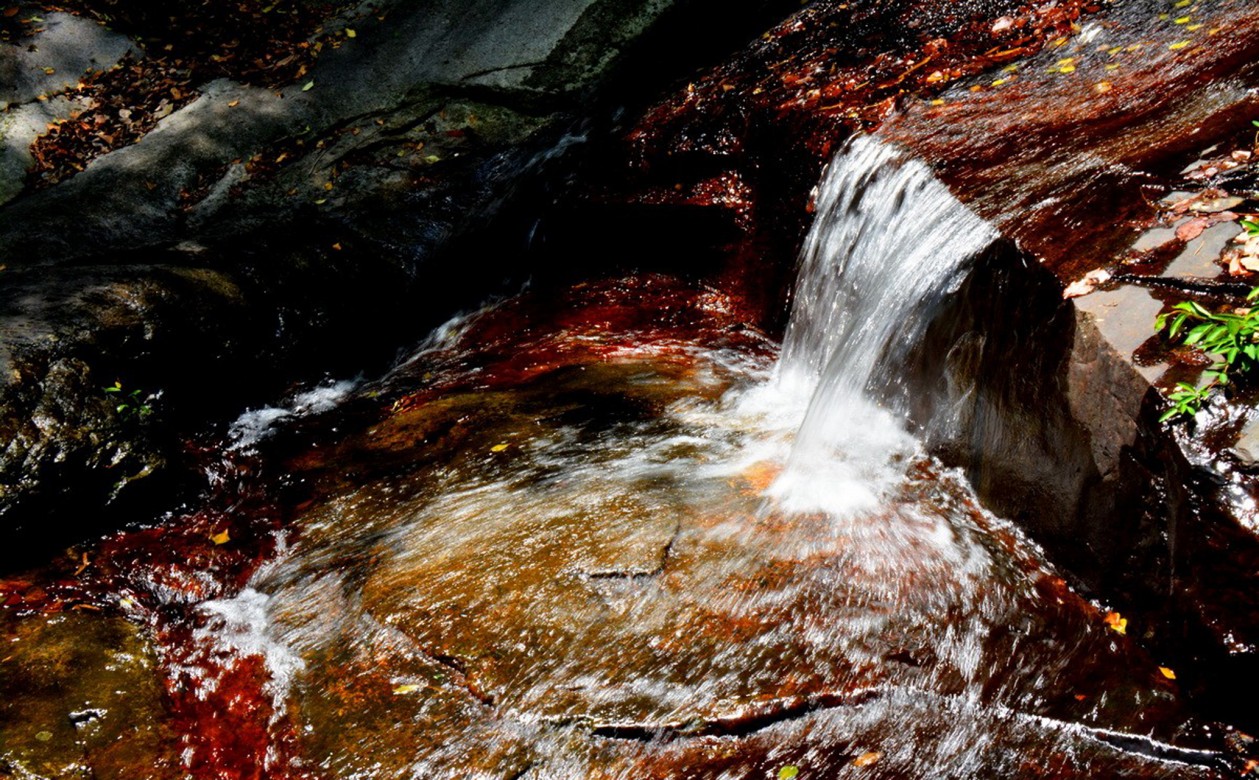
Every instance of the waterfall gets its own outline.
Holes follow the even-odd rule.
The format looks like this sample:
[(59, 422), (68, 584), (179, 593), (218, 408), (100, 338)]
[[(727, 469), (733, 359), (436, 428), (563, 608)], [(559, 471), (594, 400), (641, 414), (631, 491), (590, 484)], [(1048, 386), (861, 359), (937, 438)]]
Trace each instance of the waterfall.
[(968, 261), (998, 237), (995, 230), (956, 199), (922, 162), (871, 136), (856, 137), (830, 163), (817, 191), (815, 219), (804, 244), (782, 356), (775, 370), (776, 393), (809, 401), (787, 464), (773, 492), (789, 509), (846, 514), (876, 505), (889, 463), (917, 445), (904, 429), (904, 410), (900, 408), (905, 389), (901, 363), (964, 279)]

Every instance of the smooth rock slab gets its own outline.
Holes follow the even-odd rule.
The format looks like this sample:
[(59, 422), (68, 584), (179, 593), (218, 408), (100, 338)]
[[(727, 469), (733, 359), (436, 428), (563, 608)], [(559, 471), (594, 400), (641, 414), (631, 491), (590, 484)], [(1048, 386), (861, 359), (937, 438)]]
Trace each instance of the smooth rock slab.
[[(484, 776), (596, 777), (749, 776), (792, 762), (838, 777), (861, 769), (855, 759), (876, 751), (890, 771), (964, 777), (1048, 762), (1062, 777), (1130, 770), (1147, 777), (1212, 776), (1202, 765), (1189, 770), (1102, 740), (1100, 729), (1165, 728), (1178, 721), (1176, 694), (1138, 649), (1106, 628), (1099, 614), (1019, 551), (1020, 542), (977, 512), (958, 483), (929, 471), (906, 485), (882, 514), (848, 520), (760, 512), (764, 468), (722, 469), (754, 432), (718, 400), (729, 369), (679, 366), (628, 356), (540, 375), (511, 391), (456, 393), (390, 414), (313, 455), (301, 471), (328, 490), (301, 518), (301, 542), (254, 586), (271, 594), (273, 631), (306, 661), (292, 697), (309, 759), (341, 776), (423, 777), (444, 771)], [(365, 467), (381, 477), (346, 481), (342, 475)]]
[(0, 773), (0, 777), (27, 780), (38, 778), (172, 778), (180, 776), (177, 743), (166, 723), (152, 650), (136, 627), (120, 619), (73, 613), (46, 618), (14, 619), (0, 612)]

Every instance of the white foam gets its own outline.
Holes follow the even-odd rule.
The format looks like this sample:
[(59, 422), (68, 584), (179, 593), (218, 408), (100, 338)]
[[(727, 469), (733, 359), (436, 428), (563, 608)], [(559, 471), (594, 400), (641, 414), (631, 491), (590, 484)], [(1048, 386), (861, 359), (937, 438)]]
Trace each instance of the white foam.
[(921, 339), (947, 297), (959, 287), (969, 260), (996, 238), (996, 231), (952, 196), (923, 163), (870, 136), (857, 137), (831, 163), (818, 190), (815, 220), (806, 239), (782, 354), (774, 373), (777, 404), (794, 411), (804, 398), (807, 404), (786, 468), (770, 493), (791, 511), (823, 511), (843, 518), (879, 506), (904, 473), (899, 464), (916, 451), (916, 442), (904, 429), (902, 360)]
[(330, 382), (294, 395), (285, 405), (266, 407), (245, 411), (229, 428), (228, 436), (233, 450), (249, 449), (272, 434), (275, 425), (283, 420), (322, 413), (334, 408), (360, 385), (359, 379)]
[[(199, 605), (199, 610), (209, 616), (207, 624), (196, 630), (195, 635), (198, 645), (214, 648), (214, 654), (221, 658), (261, 657), (271, 677), (264, 689), (273, 699), (272, 723), (282, 717), (286, 710), (285, 702), (295, 676), (305, 668), (305, 662), (289, 646), (271, 637), (270, 596), (251, 587), (247, 587), (233, 598), (207, 601)], [(217, 681), (202, 672), (203, 688), (199, 695), (205, 696), (216, 688)]]

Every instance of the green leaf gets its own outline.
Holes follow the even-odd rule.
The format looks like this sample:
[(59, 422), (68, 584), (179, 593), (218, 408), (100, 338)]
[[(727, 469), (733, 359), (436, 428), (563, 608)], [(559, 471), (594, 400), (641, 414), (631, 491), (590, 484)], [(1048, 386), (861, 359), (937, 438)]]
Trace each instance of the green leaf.
[[(1246, 301), (1253, 301), (1259, 298), (1259, 287), (1254, 287), (1246, 297)], [(1256, 225), (1257, 229), (1259, 229), (1259, 225)]]
[(1188, 314), (1180, 313), (1173, 320), (1170, 331), (1170, 337), (1174, 339), (1179, 334), (1188, 318)]
[(315, 84), (314, 80), (311, 80), (304, 85), (301, 89), (302, 92), (306, 92), (311, 90)]
[(780, 768), (777, 776), (779, 780), (792, 780), (799, 775), (799, 768), (794, 765), (787, 765)]

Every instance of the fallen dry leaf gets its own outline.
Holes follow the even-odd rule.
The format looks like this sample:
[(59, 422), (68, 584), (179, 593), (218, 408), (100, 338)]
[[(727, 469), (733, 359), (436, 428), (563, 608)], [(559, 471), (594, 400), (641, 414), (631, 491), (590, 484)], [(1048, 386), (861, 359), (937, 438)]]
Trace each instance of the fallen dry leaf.
[(1182, 241), (1188, 242), (1202, 234), (1210, 224), (1210, 220), (1205, 217), (1195, 217), (1176, 228), (1176, 238)]
[(216, 545), (222, 545), (230, 541), (230, 536), (228, 530), (225, 529), (221, 532), (210, 537), (211, 541)]
[(1191, 210), (1200, 213), (1216, 213), (1226, 211), (1244, 203), (1244, 199), (1239, 197), (1223, 195), (1225, 196), (1203, 198), (1191, 205)]
[(865, 753), (853, 760), (853, 766), (863, 767), (875, 764), (875, 763), (881, 759), (882, 753), (878, 751), (871, 751)]
[(1079, 279), (1071, 283), (1063, 292), (1063, 299), (1069, 299), (1086, 295), (1094, 291), (1098, 285), (1103, 284), (1111, 278), (1110, 272), (1104, 269), (1095, 269)]
[(1107, 626), (1118, 634), (1125, 635), (1128, 622), (1126, 618), (1123, 618), (1118, 612), (1108, 612), (1104, 619)]

